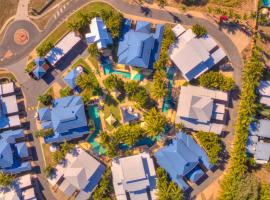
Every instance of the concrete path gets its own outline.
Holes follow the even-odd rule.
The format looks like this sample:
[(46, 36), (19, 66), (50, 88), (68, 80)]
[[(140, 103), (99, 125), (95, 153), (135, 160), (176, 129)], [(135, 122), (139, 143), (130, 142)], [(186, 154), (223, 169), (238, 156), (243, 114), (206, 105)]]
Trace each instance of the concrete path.
[(15, 20), (29, 20), (28, 14), (28, 10), (29, 0), (19, 0), (19, 2), (15, 18)]

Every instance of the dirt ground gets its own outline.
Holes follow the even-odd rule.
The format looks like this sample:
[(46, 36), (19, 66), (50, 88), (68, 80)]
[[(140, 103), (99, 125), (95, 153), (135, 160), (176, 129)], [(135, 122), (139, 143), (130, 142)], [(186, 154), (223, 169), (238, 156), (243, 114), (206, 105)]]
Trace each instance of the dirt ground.
[(269, 180), (270, 174), (270, 170), (269, 172), (266, 168), (262, 167), (261, 169), (256, 171), (255, 174), (256, 178), (257, 177), (264, 182), (269, 183), (270, 183), (270, 178)]
[(264, 57), (266, 62), (265, 62), (268, 67), (270, 67), (270, 52), (269, 54), (270, 50), (270, 27), (262, 26), (260, 26), (259, 29), (259, 34), (261, 39), (257, 41), (258, 46), (262, 49), (264, 53)]
[(6, 21), (7, 20), (11, 17), (16, 14), (16, 12), (19, 0), (0, 0), (0, 13), (1, 11), (0, 20), (0, 27), (2, 27)]
[[(47, 1), (48, 0), (30, 0), (29, 6), (30, 10), (32, 8), (38, 10), (39, 10), (44, 6)], [(48, 9), (60, 2), (65, 0), (56, 0), (50, 5), (50, 7), (46, 9)]]

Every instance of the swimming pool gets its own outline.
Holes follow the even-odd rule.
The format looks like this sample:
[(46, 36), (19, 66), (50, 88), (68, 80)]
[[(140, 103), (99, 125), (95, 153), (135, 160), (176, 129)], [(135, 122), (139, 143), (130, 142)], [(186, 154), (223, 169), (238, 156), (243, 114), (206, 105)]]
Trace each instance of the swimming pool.
[(168, 68), (167, 73), (167, 77), (169, 82), (168, 83), (168, 93), (166, 97), (164, 98), (164, 102), (162, 108), (162, 112), (166, 113), (170, 107), (171, 97), (172, 90), (173, 84), (174, 73), (175, 69), (173, 68)]
[(89, 137), (88, 142), (89, 143), (90, 143), (93, 150), (94, 151), (99, 155), (102, 155), (106, 153), (106, 149), (103, 148), (99, 143), (95, 141), (95, 139), (97, 136), (100, 130), (102, 130), (102, 128), (99, 114), (98, 107), (96, 105), (92, 105), (88, 107), (88, 114), (90, 118), (94, 121), (95, 126), (95, 130), (93, 134)]

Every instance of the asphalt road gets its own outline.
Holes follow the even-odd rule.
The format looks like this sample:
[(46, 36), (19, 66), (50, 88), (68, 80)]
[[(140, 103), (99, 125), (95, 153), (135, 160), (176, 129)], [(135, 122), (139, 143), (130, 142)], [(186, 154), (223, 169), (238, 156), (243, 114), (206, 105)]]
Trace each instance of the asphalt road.
[[(36, 81), (32, 79), (23, 71), (26, 64), (28, 55), (43, 38), (47, 35), (70, 14), (75, 10), (79, 8), (83, 5), (91, 1), (85, 0), (71, 0), (71, 2), (57, 18), (52, 18), (43, 32), (38, 31), (35, 25), (28, 21), (16, 21), (9, 26), (0, 47), (0, 57), (1, 59), (7, 50), (11, 50), (15, 54), (11, 58), (0, 61), (0, 67), (4, 67), (14, 73), (23, 90), (26, 100), (27, 107), (32, 106), (36, 106), (37, 100), (36, 102), (37, 97), (41, 94), (55, 81), (60, 81), (61, 77), (62, 71), (56, 70), (52, 75), (53, 79), (49, 82), (45, 80)], [(238, 86), (241, 84), (241, 70), (243, 63), (240, 54), (234, 44), (227, 35), (220, 30), (217, 26), (206, 20), (182, 14), (172, 13), (165, 10), (148, 9), (137, 5), (130, 5), (120, 0), (102, 0), (110, 4), (121, 12), (133, 15), (151, 18), (168, 22), (169, 23), (180, 23), (186, 25), (191, 25), (197, 23), (206, 27), (210, 35), (211, 35), (222, 45), (234, 67), (235, 80)], [(14, 31), (22, 27), (28, 31), (30, 36), (30, 41), (25, 45), (17, 45), (13, 39)], [(49, 186), (44, 177), (40, 173), (39, 178), (44, 189), (44, 193), (48, 199), (54, 199), (48, 189)], [(34, 140), (34, 144), (37, 150), (38, 159), (37, 164), (43, 169), (44, 165), (43, 165), (40, 147), (38, 141)], [(34, 111), (28, 111), (28, 118), (31, 123), (31, 130), (36, 130), (34, 117)], [(236, 110), (232, 109), (232, 118), (236, 117)], [(202, 188), (197, 188), (198, 190)]]

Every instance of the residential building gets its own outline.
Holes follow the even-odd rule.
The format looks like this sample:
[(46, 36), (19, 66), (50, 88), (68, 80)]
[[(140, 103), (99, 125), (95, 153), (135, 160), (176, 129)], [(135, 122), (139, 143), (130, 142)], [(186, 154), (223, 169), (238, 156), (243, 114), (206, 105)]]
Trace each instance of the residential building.
[(37, 199), (35, 193), (34, 187), (33, 186), (33, 182), (32, 178), (30, 174), (26, 174), (17, 178), (13, 181), (11, 189), (9, 188), (5, 188), (1, 190), (0, 195), (0, 199), (11, 200), (35, 200)]
[(262, 119), (258, 120), (258, 122), (253, 122), (250, 124), (249, 131), (250, 135), (257, 136), (263, 138), (269, 138), (270, 140), (270, 120), (269, 120)]
[(150, 199), (148, 200), (153, 200), (157, 199), (156, 194), (156, 174), (152, 158), (150, 156), (148, 153), (143, 153), (136, 155), (127, 157), (119, 158), (115, 158), (112, 162), (112, 167), (111, 167), (113, 179), (113, 184), (117, 200), (145, 200)]
[(85, 200), (89, 199), (96, 186), (97, 186), (105, 170), (105, 166), (99, 162), (97, 160), (80, 148), (75, 148), (72, 153), (68, 153), (65, 158), (64, 164), (59, 164), (56, 166), (55, 175), (49, 178), (48, 179), (49, 183), (54, 187), (56, 186), (68, 199), (72, 197), (72, 199), (81, 200)]
[(270, 107), (270, 81), (260, 81), (260, 84), (258, 88), (258, 92), (260, 96), (260, 103), (266, 105), (264, 106)]
[(132, 107), (121, 107), (120, 110), (121, 110), (122, 122), (125, 124), (130, 124), (134, 122), (137, 122), (140, 118), (140, 114), (136, 112), (134, 112)]
[(260, 140), (258, 136), (254, 135), (249, 135), (247, 142), (246, 148), (247, 152), (248, 153), (254, 155), (254, 160), (255, 158), (256, 163), (260, 164), (264, 164), (268, 163), (268, 162), (270, 158), (270, 143), (267, 143), (262, 140)]
[(184, 78), (188, 81), (198, 78), (202, 74), (216, 65), (223, 60), (226, 56), (225, 52), (220, 48), (218, 46), (216, 42), (210, 35), (206, 35), (203, 37), (197, 38), (190, 28), (185, 32), (181, 26), (177, 25), (173, 30), (177, 38), (176, 42), (171, 46), (168, 52), (169, 56), (172, 61), (181, 72)]
[(213, 132), (220, 135), (223, 131), (225, 118), (226, 118), (226, 107), (228, 99), (228, 94), (225, 92), (214, 90), (208, 89), (201, 87), (189, 85), (187, 86), (182, 86), (181, 89), (179, 98), (178, 103), (176, 118), (176, 123), (182, 123), (186, 126), (184, 127), (197, 131)]
[(50, 65), (55, 66), (58, 62), (61, 59), (70, 52), (73, 47), (82, 40), (81, 39), (78, 35), (77, 37), (74, 32), (70, 32), (64, 36), (51, 50), (50, 53), (49, 51), (45, 57), (46, 59), (50, 64)]
[(87, 33), (85, 36), (87, 43), (90, 44), (96, 43), (98, 49), (100, 50), (108, 48), (109, 46), (113, 44), (113, 41), (111, 35), (108, 31), (103, 21), (100, 17), (96, 17), (91, 20), (90, 29), (90, 33)]
[(76, 84), (76, 80), (79, 75), (80, 75), (80, 71), (79, 71), (75, 68), (76, 69), (72, 69), (64, 78), (64, 80), (71, 89), (75, 89), (77, 85)]
[(41, 79), (46, 73), (49, 68), (49, 67), (45, 59), (46, 58), (41, 57), (39, 57), (35, 59), (35, 69), (33, 71), (33, 75), (34, 75), (36, 79)]
[(2, 171), (6, 173), (10, 173), (15, 174), (31, 170), (31, 165), (29, 161), (25, 160), (29, 158), (28, 148), (26, 144), (22, 139), (25, 137), (22, 129), (18, 130), (11, 130), (3, 132), (0, 135), (0, 171)]
[(12, 128), (17, 127), (19, 127), (21, 124), (19, 116), (19, 112), (16, 95), (13, 81), (8, 83), (5, 83), (0, 85), (0, 130)]
[(156, 25), (154, 33), (152, 30), (152, 24), (148, 22), (142, 21), (137, 21), (135, 29), (132, 28), (131, 20), (125, 19), (120, 38), (119, 43), (118, 54), (117, 52), (118, 59), (118, 63), (128, 66), (137, 67), (145, 69), (152, 69), (154, 62), (158, 60), (160, 52), (161, 44), (163, 37), (163, 33), (164, 27), (161, 25)]
[(206, 174), (200, 167), (201, 164), (208, 170), (212, 168), (212, 166), (209, 161), (208, 157), (205, 151), (194, 141), (192, 137), (182, 132), (180, 132), (172, 142), (172, 143), (156, 152), (155, 155), (157, 162), (169, 175), (174, 182), (185, 191), (189, 189), (190, 187), (187, 182), (187, 180), (192, 181), (190, 182), (196, 183)]
[(73, 139), (80, 138), (89, 133), (88, 125), (87, 121), (83, 102), (81, 96), (70, 96), (61, 98), (54, 100), (51, 108), (47, 107), (39, 109), (38, 112), (38, 116), (41, 123), (41, 127), (44, 129), (52, 129), (54, 134), (44, 137), (45, 143), (60, 143), (66, 141), (72, 140)]

